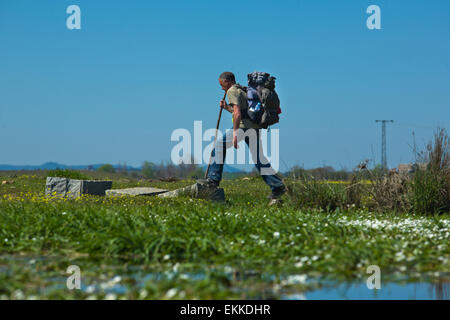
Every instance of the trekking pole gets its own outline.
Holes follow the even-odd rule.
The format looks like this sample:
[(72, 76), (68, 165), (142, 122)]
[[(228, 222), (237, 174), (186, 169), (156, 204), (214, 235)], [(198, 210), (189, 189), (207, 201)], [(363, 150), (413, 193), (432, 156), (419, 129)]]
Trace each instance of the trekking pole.
[[(217, 138), (217, 135), (221, 118), (222, 113), (223, 109), (221, 106), (220, 110), (219, 115), (217, 122), (215, 133), (214, 141), (213, 146), (214, 149), (215, 147), (216, 142)], [(212, 156), (212, 151), (210, 157), (208, 164), (207, 169), (205, 173), (205, 179), (207, 179), (208, 174), (211, 162)], [(225, 100), (227, 92), (225, 90), (225, 92), (224, 96), (222, 100)]]

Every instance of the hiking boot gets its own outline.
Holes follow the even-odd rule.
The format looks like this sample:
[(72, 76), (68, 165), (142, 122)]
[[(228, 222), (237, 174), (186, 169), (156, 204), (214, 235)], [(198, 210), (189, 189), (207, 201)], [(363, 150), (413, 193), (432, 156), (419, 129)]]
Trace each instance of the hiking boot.
[(272, 194), (268, 196), (269, 199), (274, 200), (279, 199), (285, 192), (286, 194), (286, 188), (283, 184), (282, 186), (277, 188), (272, 191)]
[(198, 179), (196, 182), (199, 184), (207, 186), (209, 188), (214, 189), (218, 188), (219, 184), (220, 183), (209, 178), (205, 179)]

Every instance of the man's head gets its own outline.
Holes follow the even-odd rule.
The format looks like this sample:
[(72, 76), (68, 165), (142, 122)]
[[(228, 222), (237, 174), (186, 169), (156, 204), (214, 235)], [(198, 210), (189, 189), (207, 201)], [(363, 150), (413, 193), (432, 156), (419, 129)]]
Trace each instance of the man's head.
[(231, 72), (223, 72), (219, 77), (219, 82), (223, 90), (226, 91), (233, 85), (236, 83), (234, 74)]

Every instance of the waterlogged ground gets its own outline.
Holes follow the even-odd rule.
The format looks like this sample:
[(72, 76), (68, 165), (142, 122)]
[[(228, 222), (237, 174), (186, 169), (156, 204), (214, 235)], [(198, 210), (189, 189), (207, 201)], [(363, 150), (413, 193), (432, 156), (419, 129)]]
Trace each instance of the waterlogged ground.
[[(0, 298), (7, 299), (224, 299), (234, 298), (297, 299), (447, 299), (450, 280), (449, 215), (427, 216), (387, 213), (379, 214), (356, 210), (331, 212), (297, 208), (287, 200), (281, 208), (268, 208), (265, 197), (270, 192), (260, 179), (223, 181), (228, 202), (223, 204), (187, 198), (161, 199), (154, 197), (117, 198), (85, 197), (75, 200), (44, 197), (45, 176), (19, 175), (0, 179), (13, 182), (0, 186)], [(114, 177), (113, 187), (150, 186), (172, 189), (193, 183), (186, 181), (172, 183), (128, 180)], [(372, 265), (379, 266), (381, 273), (381, 289), (371, 290), (367, 288), (367, 268)], [(66, 268), (74, 265), (79, 267), (81, 276), (81, 290), (69, 290), (66, 285), (69, 275)]]

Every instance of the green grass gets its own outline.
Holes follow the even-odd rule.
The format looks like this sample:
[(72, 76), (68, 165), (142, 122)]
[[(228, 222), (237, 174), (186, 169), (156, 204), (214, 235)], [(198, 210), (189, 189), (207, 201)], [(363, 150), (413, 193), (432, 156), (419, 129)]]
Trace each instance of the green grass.
[[(259, 177), (246, 180), (227, 180), (222, 183), (228, 200), (225, 204), (190, 198), (162, 199), (155, 197), (116, 198), (84, 197), (77, 200), (48, 199), (44, 197), (45, 174), (6, 176), (4, 172), (0, 179), (14, 182), (0, 186), (0, 297), (7, 298), (133, 298), (163, 299), (168, 298), (279, 298), (282, 293), (312, 289), (322, 284), (311, 281), (288, 281), (292, 275), (306, 275), (308, 279), (324, 279), (343, 281), (363, 281), (367, 280), (366, 270), (369, 265), (379, 265), (383, 274), (383, 280), (405, 278), (414, 281), (437, 272), (444, 275), (449, 272), (448, 214), (426, 216), (388, 212), (378, 213), (354, 209), (330, 211), (299, 208), (298, 204), (287, 199), (280, 208), (267, 207), (269, 189)], [(165, 182), (143, 180), (139, 181), (112, 175), (113, 187), (150, 186), (173, 189), (193, 183), (193, 181)], [(81, 267), (83, 290), (70, 291), (65, 287), (67, 266), (74, 264)]]

